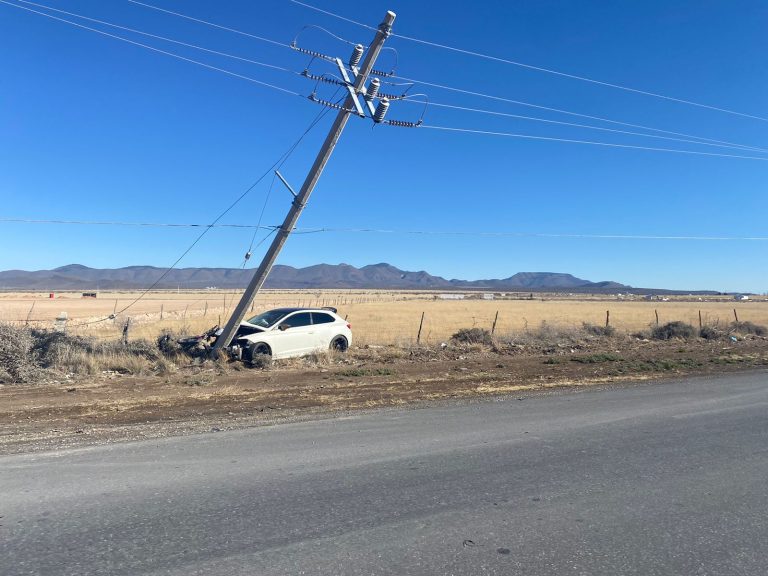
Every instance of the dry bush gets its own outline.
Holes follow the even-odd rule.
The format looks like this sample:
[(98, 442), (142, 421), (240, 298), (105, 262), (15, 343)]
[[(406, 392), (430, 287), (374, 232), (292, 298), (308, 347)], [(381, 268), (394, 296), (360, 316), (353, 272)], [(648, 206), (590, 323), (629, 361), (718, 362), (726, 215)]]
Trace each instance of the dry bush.
[(726, 334), (715, 326), (706, 325), (702, 327), (699, 332), (699, 336), (704, 339), (709, 340), (715, 340), (720, 339), (726, 336)]
[(453, 334), (451, 338), (454, 342), (464, 344), (474, 344), (493, 345), (493, 338), (491, 334), (488, 330), (481, 328), (464, 328)]
[(582, 329), (588, 334), (595, 336), (605, 336), (609, 337), (615, 335), (616, 331), (614, 327), (609, 325), (604, 326), (596, 325), (589, 323), (582, 323)]
[(35, 360), (35, 354), (33, 350), (34, 340), (31, 329), (24, 327), (18, 327), (0, 322), (0, 381), (9, 382), (28, 382), (40, 375), (40, 370)]
[(587, 336), (584, 331), (576, 328), (557, 326), (544, 322), (538, 328), (510, 334), (505, 340), (509, 345), (529, 347), (536, 349), (548, 349), (554, 347), (580, 347), (587, 341)]
[(68, 374), (91, 375), (106, 371), (131, 374), (143, 374), (154, 372), (166, 374), (177, 368), (172, 361), (163, 356), (156, 345), (146, 340), (134, 340), (125, 344), (119, 341), (101, 342), (92, 337), (74, 336), (59, 332), (15, 327), (0, 324), (0, 379), (26, 383), (42, 375), (47, 370)]
[(695, 331), (692, 325), (679, 321), (674, 321), (663, 325), (652, 328), (651, 333), (651, 338), (658, 340), (669, 340), (675, 338), (687, 339), (691, 338), (695, 335)]
[(768, 329), (764, 326), (753, 323), (749, 321), (745, 321), (741, 322), (733, 322), (729, 327), (730, 332), (733, 332), (741, 334), (751, 334), (759, 336), (764, 336), (768, 335)]

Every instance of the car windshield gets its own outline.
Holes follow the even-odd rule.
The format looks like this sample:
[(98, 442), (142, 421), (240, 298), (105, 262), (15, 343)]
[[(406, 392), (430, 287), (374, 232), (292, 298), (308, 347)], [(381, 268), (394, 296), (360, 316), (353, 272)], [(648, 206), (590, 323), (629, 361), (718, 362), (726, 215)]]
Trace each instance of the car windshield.
[(270, 327), (276, 323), (288, 313), (283, 310), (270, 310), (262, 313), (247, 320), (248, 323), (261, 327), (266, 328)]

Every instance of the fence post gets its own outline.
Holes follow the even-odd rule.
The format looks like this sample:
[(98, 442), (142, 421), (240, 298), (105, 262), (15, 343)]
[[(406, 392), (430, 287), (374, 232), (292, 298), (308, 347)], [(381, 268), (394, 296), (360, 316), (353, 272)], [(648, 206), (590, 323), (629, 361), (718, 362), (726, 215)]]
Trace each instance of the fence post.
[(132, 318), (128, 317), (125, 322), (122, 333), (123, 342), (124, 346), (128, 344), (130, 325), (131, 327), (131, 319)]
[(165, 304), (161, 303), (160, 318), (161, 322), (163, 320), (164, 316), (164, 305)]
[(25, 325), (28, 325), (33, 311), (35, 306), (35, 302), (34, 300), (28, 312), (25, 323)]
[(183, 322), (185, 321), (186, 317), (186, 315), (188, 308), (189, 305), (187, 305), (183, 313), (183, 319), (182, 317)]
[(659, 319), (658, 312), (655, 308), (654, 313), (655, 311), (656, 322), (656, 326), (660, 325), (659, 324)]
[(207, 315), (208, 307), (208, 302), (206, 299), (205, 303), (204, 312), (203, 316), (205, 317)]
[(703, 327), (702, 320), (701, 310), (698, 311), (699, 327), (700, 331), (701, 331)]
[(499, 313), (499, 312), (497, 309), (495, 316), (492, 326), (491, 333), (491, 335), (494, 335)]
[(606, 316), (605, 327), (607, 328), (609, 327), (610, 319), (610, 312), (608, 309), (606, 312)]
[(425, 312), (422, 312), (419, 328), (417, 336), (417, 344), (419, 344), (422, 331), (423, 323)]
[(738, 325), (739, 321), (737, 313), (736, 308), (734, 308), (733, 311), (736, 323), (737, 323)]

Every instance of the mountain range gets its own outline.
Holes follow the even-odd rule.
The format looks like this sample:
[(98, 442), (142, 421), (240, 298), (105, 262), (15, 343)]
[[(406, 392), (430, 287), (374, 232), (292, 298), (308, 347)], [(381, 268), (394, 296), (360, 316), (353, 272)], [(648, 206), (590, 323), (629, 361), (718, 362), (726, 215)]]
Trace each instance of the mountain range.
[[(265, 284), (265, 288), (280, 289), (386, 289), (465, 290), (596, 293), (610, 293), (623, 292), (646, 293), (650, 291), (657, 293), (674, 291), (641, 289), (610, 281), (594, 282), (578, 278), (570, 274), (546, 272), (520, 272), (506, 278), (477, 280), (446, 279), (423, 271), (405, 271), (386, 263), (380, 263), (359, 268), (346, 264), (320, 264), (303, 268), (280, 265), (274, 266)], [(156, 289), (201, 289), (211, 287), (223, 289), (245, 288), (253, 274), (252, 269), (226, 268), (182, 268), (170, 270), (164, 277), (165, 269), (149, 266), (132, 266), (114, 269), (97, 269), (77, 264), (72, 264), (50, 270), (30, 271), (16, 270), (0, 271), (0, 290), (131, 290), (147, 288), (159, 280)]]

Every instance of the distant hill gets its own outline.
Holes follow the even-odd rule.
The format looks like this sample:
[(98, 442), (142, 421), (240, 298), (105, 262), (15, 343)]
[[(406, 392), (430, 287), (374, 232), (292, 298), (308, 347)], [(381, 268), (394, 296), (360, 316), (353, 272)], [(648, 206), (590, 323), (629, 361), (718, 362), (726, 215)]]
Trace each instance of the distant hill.
[[(570, 274), (546, 272), (521, 272), (504, 279), (473, 280), (447, 279), (421, 271), (403, 271), (385, 262), (359, 268), (346, 264), (333, 265), (323, 264), (300, 268), (282, 265), (275, 265), (265, 284), (265, 288), (298, 289), (394, 289), (469, 290), (546, 292), (599, 293), (633, 292), (638, 293), (670, 293), (675, 291), (652, 289), (638, 289), (611, 281), (594, 282), (578, 278)], [(77, 264), (72, 264), (49, 270), (32, 271), (12, 270), (0, 272), (0, 289), (7, 290), (129, 290), (149, 287), (163, 275), (165, 269), (148, 266), (132, 266), (114, 269), (96, 269)], [(225, 289), (244, 288), (254, 273), (252, 269), (226, 268), (181, 268), (172, 270), (158, 283), (157, 288), (167, 289), (172, 288), (199, 289), (210, 287)]]

